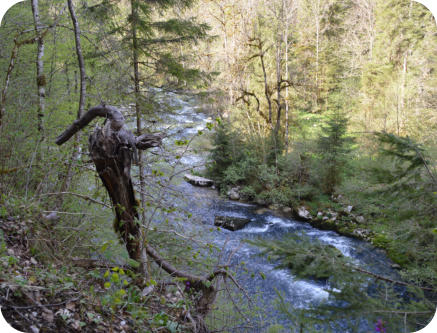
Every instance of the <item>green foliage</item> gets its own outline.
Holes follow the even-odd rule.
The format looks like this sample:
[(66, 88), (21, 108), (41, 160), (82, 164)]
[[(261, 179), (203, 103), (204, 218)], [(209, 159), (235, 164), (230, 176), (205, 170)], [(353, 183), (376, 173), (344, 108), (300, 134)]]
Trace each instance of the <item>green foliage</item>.
[(428, 166), (432, 164), (426, 156), (424, 147), (408, 137), (400, 137), (390, 133), (380, 132), (379, 133), (375, 133), (381, 145), (381, 153), (386, 156), (393, 158), (397, 163), (396, 167), (397, 171), (393, 178), (398, 180), (405, 178), (410, 179), (420, 177), (420, 174), (427, 170), (428, 172), (427, 176), (432, 178), (430, 180), (435, 181), (435, 176)]
[(351, 138), (347, 136), (347, 119), (343, 113), (339, 112), (335, 112), (330, 115), (322, 129), (322, 133), (317, 141), (318, 145), (320, 160), (320, 166), (319, 171), (321, 172), (320, 176), (321, 188), (323, 192), (330, 195), (334, 193), (336, 186), (341, 185), (343, 171), (346, 166), (347, 161), (350, 150)]
[(210, 160), (211, 162), (209, 166), (208, 175), (218, 182), (221, 187), (222, 179), (225, 175), (226, 169), (239, 160), (241, 155), (240, 154), (241, 143), (238, 138), (230, 129), (230, 124), (224, 121), (220, 121), (215, 128), (212, 139), (213, 147), (210, 152)]
[[(322, 325), (325, 331), (344, 329), (346, 324), (349, 329), (358, 328), (359, 322), (358, 318), (365, 320), (371, 325), (379, 319), (384, 321), (388, 330), (398, 331), (402, 329), (413, 330), (416, 325), (416, 319), (411, 317), (403, 322), (398, 320), (405, 313), (418, 312), (417, 317), (421, 316), (420, 312), (432, 312), (433, 304), (426, 299), (422, 291), (417, 288), (409, 287), (410, 298), (406, 298), (403, 290), (392, 283), (385, 283), (355, 268), (354, 263), (333, 246), (324, 244), (301, 234), (286, 235), (283, 239), (274, 241), (261, 239), (248, 241), (250, 243), (263, 249), (260, 255), (267, 256), (272, 262), (276, 263), (276, 268), (289, 269), (297, 278), (323, 280), (327, 283), (325, 290), (329, 295), (328, 299), (308, 309), (300, 310), (289, 306), (278, 292), (278, 308), (298, 327), (312, 330), (316, 324)], [(336, 307), (341, 307), (342, 311), (336, 311)], [(341, 319), (343, 323), (339, 325), (337, 320)], [(374, 309), (370, 313), (368, 309)]]
[(280, 240), (274, 241), (258, 240), (252, 241), (248, 241), (249, 243), (260, 247), (263, 249), (260, 255), (268, 257), (272, 262), (280, 263), (275, 268), (288, 268), (299, 278), (303, 279), (307, 278), (318, 279), (323, 279), (334, 278), (342, 268), (344, 266), (350, 263), (347, 258), (342, 255), (341, 252), (331, 245), (324, 245), (320, 242), (308, 239), (304, 234), (291, 234)]

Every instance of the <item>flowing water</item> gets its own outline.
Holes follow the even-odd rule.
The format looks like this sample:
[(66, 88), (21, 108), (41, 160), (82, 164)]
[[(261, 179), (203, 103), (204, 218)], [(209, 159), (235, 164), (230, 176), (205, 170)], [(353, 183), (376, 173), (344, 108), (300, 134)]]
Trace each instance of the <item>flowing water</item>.
[[(219, 197), (216, 191), (210, 188), (195, 187), (181, 180), (176, 187), (184, 195), (186, 206), (200, 223), (196, 226), (202, 231), (203, 239), (214, 243), (217, 247), (222, 248), (228, 253), (238, 248), (231, 261), (232, 265), (243, 265), (247, 270), (238, 269), (237, 274), (238, 280), (251, 297), (258, 299), (263, 310), (262, 315), (266, 325), (278, 322), (287, 325), (286, 319), (282, 319), (273, 301), (277, 296), (277, 291), (281, 293), (285, 301), (298, 308), (304, 308), (327, 298), (328, 294), (325, 283), (308, 280), (297, 280), (288, 269), (275, 269), (275, 264), (257, 255), (260, 251), (257, 247), (247, 244), (242, 240), (259, 238), (266, 239), (279, 239), (287, 234), (296, 233), (302, 233), (311, 238), (336, 247), (345, 256), (352, 258), (355, 263), (361, 267), (374, 273), (390, 277), (396, 277), (396, 273), (391, 267), (391, 263), (382, 251), (373, 247), (368, 243), (340, 235), (332, 231), (325, 231), (314, 228), (307, 223), (280, 216), (269, 210), (261, 210), (258, 206), (229, 200)], [(161, 129), (166, 129), (170, 136), (165, 140), (165, 144), (170, 145), (176, 140), (190, 139), (200, 130), (204, 130), (207, 122), (211, 122), (211, 118), (207, 114), (200, 112), (195, 98), (186, 98), (182, 99), (172, 93), (164, 93), (157, 91), (158, 96), (163, 106), (172, 108), (174, 112), (170, 114), (163, 113), (159, 121)], [(242, 217), (249, 218), (250, 222), (241, 230), (234, 232), (223, 229), (212, 228), (215, 215)], [(190, 151), (180, 159), (181, 167), (194, 167), (205, 162), (207, 153)], [(365, 323), (362, 330), (367, 331)]]

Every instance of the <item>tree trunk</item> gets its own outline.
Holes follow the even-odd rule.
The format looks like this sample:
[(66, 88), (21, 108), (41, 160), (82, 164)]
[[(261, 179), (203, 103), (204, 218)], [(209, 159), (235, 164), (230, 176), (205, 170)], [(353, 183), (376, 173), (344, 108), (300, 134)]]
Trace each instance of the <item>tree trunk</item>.
[(80, 73), (80, 94), (79, 105), (77, 115), (77, 120), (81, 117), (84, 111), (85, 106), (86, 84), (86, 78), (85, 65), (82, 52), (80, 38), (80, 34), (81, 34), (79, 25), (72, 2), (72, 0), (68, 0), (68, 6), (71, 18), (72, 19), (75, 38), (76, 55), (77, 55)]
[(43, 37), (41, 33), (41, 25), (40, 21), (38, 0), (31, 0), (32, 11), (34, 20), (35, 31), (37, 40), (37, 59), (36, 63), (37, 73), (37, 84), (39, 101), (37, 114), (38, 118), (38, 130), (41, 135), (41, 140), (45, 139), (44, 138), (44, 132), (43, 119), (45, 111), (45, 91), (46, 79), (44, 73), (43, 65), (44, 47)]
[(136, 202), (130, 173), (131, 163), (137, 152), (137, 148), (142, 149), (158, 146), (161, 140), (159, 136), (151, 135), (144, 135), (136, 137), (124, 128), (124, 118), (120, 111), (112, 106), (101, 105), (91, 109), (79, 119), (75, 121), (72, 125), (57, 138), (56, 143), (61, 145), (98, 116), (108, 118), (103, 128), (97, 127), (89, 139), (89, 150), (97, 171), (111, 199), (116, 215), (115, 230), (125, 245), (131, 259), (142, 263), (142, 248), (140, 230), (138, 222), (137, 202)]
[(2, 91), (0, 105), (0, 130), (2, 127), (2, 123), (3, 115), (5, 114), (6, 98), (7, 91), (9, 84), (12, 71), (15, 65), (15, 61), (17, 57), (19, 48), (17, 42), (17, 36), (14, 40), (14, 44), (11, 55), (9, 64), (6, 75), (4, 87)]
[(315, 63), (316, 67), (315, 79), (316, 91), (316, 96), (315, 103), (317, 111), (320, 98), (320, 94), (319, 71), (320, 64), (319, 64), (320, 42), (320, 0), (317, 0), (315, 5), (314, 3), (313, 7), (313, 11), (316, 29), (316, 53), (315, 57), (316, 57)]
[[(68, 7), (73, 25), (73, 29), (75, 37), (76, 54), (78, 59), (78, 64), (80, 72), (80, 93), (78, 109), (77, 114), (77, 120), (81, 117), (84, 111), (85, 106), (86, 84), (86, 77), (85, 66), (81, 47), (80, 38), (80, 30), (78, 21), (75, 12), (72, 0), (68, 0)], [(71, 159), (67, 167), (67, 173), (63, 183), (62, 183), (60, 192), (64, 192), (68, 190), (70, 186), (71, 181), (73, 177), (74, 166), (79, 156), (79, 152), (80, 132), (75, 136), (74, 148)], [(62, 203), (63, 198), (61, 196), (58, 203), (59, 207)]]
[[(138, 5), (137, 0), (131, 0), (131, 14), (132, 18), (131, 22), (132, 36), (132, 52), (134, 71), (135, 100), (136, 119), (137, 135), (141, 135), (142, 126), (140, 104), (140, 86), (138, 52), (137, 30), (138, 10)], [(142, 160), (142, 152), (138, 150), (138, 160), (139, 174), (140, 186), (141, 212), (141, 224), (146, 227), (146, 221), (145, 210), (146, 205), (145, 186), (144, 170)], [(147, 255), (143, 250), (143, 260), (140, 262), (144, 262), (143, 274), (147, 276), (148, 274), (147, 259)], [(142, 237), (147, 241), (147, 226)]]
[[(288, 105), (289, 89), (288, 84), (287, 84), (285, 92), (285, 128), (284, 139), (285, 151), (288, 152), (289, 138), (289, 103)], [(289, 49), (288, 42), (288, 30), (289, 28), (288, 13), (286, 13), (284, 37), (285, 55), (285, 76), (286, 80), (290, 80), (289, 77), (288, 50)], [(285, 5), (283, 0), (283, 6)]]
[[(278, 30), (277, 34), (277, 38), (276, 45), (276, 75), (277, 83), (276, 81), (277, 99), (277, 111), (276, 124), (274, 130), (275, 140), (277, 141), (280, 128), (281, 114), (282, 109), (281, 98), (282, 100), (281, 93), (281, 80), (282, 82), (281, 67), (282, 58), (281, 49), (282, 37)], [(279, 26), (278, 29), (279, 31)]]
[[(400, 133), (401, 126), (400, 122), (400, 118), (405, 108), (405, 94), (406, 80), (407, 70), (408, 56), (410, 52), (410, 47), (408, 47), (404, 54), (402, 66), (401, 79), (400, 94), (397, 109), (396, 119), (397, 127), (397, 134), (399, 137)], [(410, 1), (408, 16), (408, 19), (411, 20), (411, 14), (413, 1), (411, 0)]]
[(266, 99), (268, 103), (268, 111), (269, 109), (268, 118), (268, 122), (272, 128), (272, 104), (269, 89), (267, 78), (266, 67), (265, 68), (264, 55), (263, 44), (260, 36), (258, 40), (258, 45), (259, 55), (263, 73), (264, 85), (264, 91)]

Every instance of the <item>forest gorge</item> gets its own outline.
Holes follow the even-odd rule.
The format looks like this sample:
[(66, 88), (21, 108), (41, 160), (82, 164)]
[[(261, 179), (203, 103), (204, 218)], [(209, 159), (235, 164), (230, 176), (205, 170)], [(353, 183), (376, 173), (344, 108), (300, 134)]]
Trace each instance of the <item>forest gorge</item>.
[(11, 7), (0, 24), (0, 303), (3, 316), (15, 329), (27, 332), (414, 332), (426, 326), (437, 311), (437, 25), (429, 9), (411, 0), (25, 0)]

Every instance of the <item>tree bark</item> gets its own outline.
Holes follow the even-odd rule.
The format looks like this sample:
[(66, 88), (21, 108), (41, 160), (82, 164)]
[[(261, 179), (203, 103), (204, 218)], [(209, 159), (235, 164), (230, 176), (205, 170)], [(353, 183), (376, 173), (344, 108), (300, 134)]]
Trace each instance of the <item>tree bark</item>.
[[(285, 94), (285, 124), (284, 143), (286, 152), (288, 152), (289, 140), (289, 106), (288, 102), (289, 94), (289, 88), (287, 84)], [(285, 24), (284, 40), (285, 48), (285, 74), (286, 80), (290, 80), (289, 75), (288, 53), (289, 48), (288, 41), (288, 13), (287, 15), (286, 13), (287, 17)]]
[[(405, 98), (406, 78), (407, 72), (408, 56), (410, 52), (410, 47), (408, 47), (404, 54), (403, 59), (402, 68), (401, 81), (399, 101), (398, 102), (396, 115), (397, 133), (398, 137), (400, 134), (401, 126), (400, 122), (400, 118), (402, 115), (404, 111), (405, 107)], [(411, 20), (411, 14), (413, 2), (414, 1), (410, 0), (408, 16), (408, 20)]]
[(282, 60), (281, 51), (282, 35), (281, 37), (278, 30), (277, 36), (276, 47), (276, 76), (277, 80), (276, 84), (277, 96), (277, 112), (276, 123), (274, 129), (275, 140), (277, 140), (280, 128), (281, 116), (282, 107), (281, 102), (282, 97), (281, 96), (281, 84), (282, 80), (281, 75), (281, 64)]
[(77, 115), (77, 120), (81, 117), (84, 111), (85, 106), (86, 84), (86, 78), (85, 65), (83, 57), (80, 39), (80, 34), (81, 34), (79, 25), (72, 2), (72, 0), (68, 0), (68, 6), (71, 18), (72, 19), (75, 38), (75, 44), (79, 67), (80, 73), (80, 94), (79, 105)]
[(266, 69), (264, 61), (264, 55), (263, 44), (261, 40), (261, 37), (259, 37), (258, 43), (259, 55), (263, 73), (264, 85), (264, 91), (266, 99), (268, 103), (268, 108), (269, 112), (268, 117), (269, 123), (272, 128), (272, 104), (270, 96), (269, 88), (268, 84), (267, 77)]
[(5, 113), (6, 97), (8, 86), (9, 86), (10, 78), (12, 71), (15, 65), (15, 61), (17, 57), (19, 48), (17, 41), (17, 36), (14, 40), (14, 44), (11, 55), (9, 64), (6, 75), (4, 87), (2, 91), (0, 104), (0, 130), (2, 127), (2, 122), (3, 116)]
[(39, 101), (37, 113), (38, 119), (38, 131), (40, 132), (42, 141), (44, 138), (44, 131), (43, 120), (45, 109), (45, 89), (46, 79), (44, 73), (43, 65), (44, 47), (43, 37), (41, 33), (41, 25), (39, 11), (39, 7), (38, 0), (32, 0), (31, 3), (35, 29), (37, 45), (37, 58), (36, 62), (37, 74), (37, 80), (38, 95)]
[[(138, 48), (137, 26), (138, 16), (138, 5), (137, 0), (131, 0), (131, 16), (132, 44), (132, 54), (134, 71), (135, 103), (136, 119), (137, 135), (140, 136), (142, 128), (140, 101), (140, 82), (139, 71)], [(146, 205), (145, 186), (144, 170), (142, 160), (142, 153), (140, 149), (138, 152), (138, 162), (140, 186), (141, 218), (141, 224), (146, 226), (146, 222), (145, 209)], [(147, 257), (147, 253), (143, 251), (144, 261), (143, 273), (148, 276)], [(145, 228), (144, 235), (141, 236), (147, 241), (147, 228)]]
[[(76, 53), (78, 60), (79, 69), (80, 73), (80, 93), (78, 109), (77, 114), (77, 120), (81, 117), (84, 111), (85, 106), (86, 84), (86, 76), (85, 67), (80, 40), (80, 29), (72, 1), (73, 0), (67, 0), (68, 4), (68, 8), (73, 25), (73, 29), (75, 37), (75, 41)], [(80, 134), (79, 132), (75, 138), (73, 151), (70, 162), (68, 164), (67, 169), (67, 173), (63, 182), (60, 189), (60, 192), (65, 192), (69, 189), (70, 185), (73, 175), (74, 166), (78, 158), (79, 154), (79, 148)], [(58, 206), (62, 205), (63, 197), (59, 197)]]
[(115, 230), (125, 244), (130, 258), (141, 263), (142, 259), (142, 250), (140, 230), (138, 222), (137, 202), (136, 202), (130, 173), (131, 163), (136, 154), (138, 149), (146, 149), (160, 145), (161, 140), (159, 136), (146, 134), (136, 137), (129, 131), (124, 128), (124, 117), (118, 109), (112, 106), (101, 105), (92, 108), (68, 128), (55, 140), (59, 146), (67, 141), (96, 117), (103, 117), (108, 118), (103, 128), (97, 127), (89, 138), (89, 150), (97, 171), (110, 197), (116, 216)]

